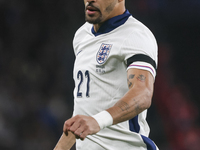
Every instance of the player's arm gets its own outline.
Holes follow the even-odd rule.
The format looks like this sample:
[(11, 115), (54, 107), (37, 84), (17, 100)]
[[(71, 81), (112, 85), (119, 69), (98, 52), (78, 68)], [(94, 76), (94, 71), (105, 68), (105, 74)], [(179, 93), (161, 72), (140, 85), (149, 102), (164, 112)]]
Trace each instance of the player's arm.
[(154, 78), (150, 72), (149, 71), (138, 69), (132, 68), (127, 71), (127, 82), (129, 87), (129, 91), (112, 107), (106, 110), (111, 114), (111, 115), (113, 119), (113, 124), (116, 124), (124, 121), (129, 120), (136, 116), (143, 111), (149, 108), (151, 104), (152, 95), (153, 95)]
[(62, 134), (54, 149), (55, 150), (70, 150), (71, 148), (75, 143), (76, 139), (74, 134), (69, 131), (67, 134), (66, 132)]
[(150, 72), (143, 70), (137, 69), (133, 69), (133, 68), (128, 70), (127, 74), (127, 78), (129, 89), (129, 91), (112, 107), (91, 117), (91, 116), (78, 115), (71, 118), (67, 120), (64, 124), (63, 130), (65, 133), (69, 131), (73, 132), (76, 136), (78, 138), (85, 139), (87, 135), (95, 134), (96, 133), (102, 129), (110, 125), (115, 124), (131, 119), (146, 109), (150, 107), (153, 90), (154, 79)]

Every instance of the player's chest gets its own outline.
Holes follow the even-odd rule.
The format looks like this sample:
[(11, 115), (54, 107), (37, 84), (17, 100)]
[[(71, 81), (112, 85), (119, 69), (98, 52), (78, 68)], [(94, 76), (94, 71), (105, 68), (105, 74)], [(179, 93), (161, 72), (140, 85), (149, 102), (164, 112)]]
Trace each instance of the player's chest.
[(89, 39), (84, 39), (77, 45), (75, 50), (76, 52), (75, 68), (79, 70), (81, 69), (94, 70), (98, 73), (102, 73), (111, 69), (120, 61), (120, 48), (121, 42), (116, 40), (115, 38), (111, 39), (112, 38), (91, 38)]

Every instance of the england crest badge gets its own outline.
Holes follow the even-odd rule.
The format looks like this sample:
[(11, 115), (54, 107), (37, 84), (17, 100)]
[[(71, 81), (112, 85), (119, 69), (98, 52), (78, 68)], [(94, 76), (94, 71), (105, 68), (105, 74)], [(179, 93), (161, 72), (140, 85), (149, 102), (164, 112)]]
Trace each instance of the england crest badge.
[(110, 51), (112, 47), (112, 44), (106, 44), (102, 43), (102, 44), (98, 52), (97, 51), (96, 59), (99, 64), (101, 64), (105, 63), (105, 62), (108, 58)]

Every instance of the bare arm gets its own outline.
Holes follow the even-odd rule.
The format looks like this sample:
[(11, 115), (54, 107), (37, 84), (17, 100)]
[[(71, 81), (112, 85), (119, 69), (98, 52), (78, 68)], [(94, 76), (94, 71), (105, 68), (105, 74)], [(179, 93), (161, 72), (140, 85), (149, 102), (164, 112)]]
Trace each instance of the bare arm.
[(146, 109), (150, 107), (151, 103), (151, 99), (153, 94), (153, 91), (154, 79), (150, 72), (144, 70), (136, 69), (129, 69), (127, 73), (127, 82), (129, 87), (129, 91), (112, 107), (106, 110), (111, 114), (111, 115), (113, 118), (113, 124), (116, 124), (124, 121), (129, 120), (137, 115)]
[[(106, 110), (111, 114), (113, 120), (113, 124), (116, 124), (131, 119), (146, 109), (150, 107), (153, 90), (154, 79), (150, 72), (138, 69), (129, 69), (127, 73), (127, 78), (129, 89), (129, 91), (112, 107)], [(66, 134), (69, 131), (73, 132), (76, 136), (77, 138), (81, 138), (83, 140), (85, 139), (87, 135), (96, 134), (99, 130), (100, 132), (100, 127), (98, 123), (93, 117), (89, 116), (77, 115), (67, 120), (64, 124), (63, 130)]]

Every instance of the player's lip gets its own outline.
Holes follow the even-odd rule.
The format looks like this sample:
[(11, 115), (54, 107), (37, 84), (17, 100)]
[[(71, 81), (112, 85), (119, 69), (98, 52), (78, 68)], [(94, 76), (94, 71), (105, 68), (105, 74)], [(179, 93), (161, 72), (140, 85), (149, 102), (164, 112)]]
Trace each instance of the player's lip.
[(95, 7), (91, 6), (87, 6), (86, 9), (86, 13), (87, 11), (88, 15), (91, 15), (97, 12), (98, 10), (99, 12), (99, 9)]

